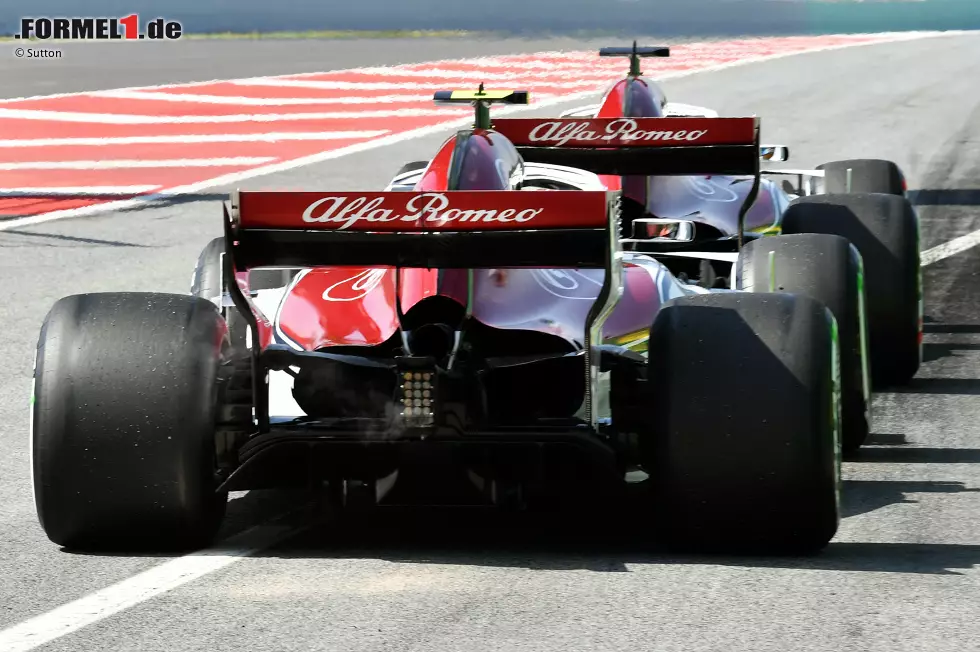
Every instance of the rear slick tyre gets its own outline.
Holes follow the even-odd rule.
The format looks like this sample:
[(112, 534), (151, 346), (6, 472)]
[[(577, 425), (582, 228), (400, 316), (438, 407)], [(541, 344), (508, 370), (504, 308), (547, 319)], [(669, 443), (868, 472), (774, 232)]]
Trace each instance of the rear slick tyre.
[(898, 166), (892, 161), (877, 159), (854, 159), (826, 163), (815, 168), (824, 172), (820, 192), (828, 194), (861, 193), (878, 193), (905, 196), (907, 185), (904, 175)]
[[(220, 307), (225, 289), (222, 281), (223, 275), (222, 255), (225, 250), (225, 239), (220, 237), (214, 239), (205, 246), (199, 255), (192, 278), (191, 295), (205, 299)], [(249, 291), (253, 291), (287, 288), (300, 269), (281, 270), (255, 269), (248, 272)], [(236, 307), (232, 307), (225, 311), (225, 318), (227, 322), (233, 347), (239, 355), (248, 348), (247, 338), (248, 324)]]
[(871, 426), (871, 406), (868, 337), (861, 256), (857, 249), (844, 237), (822, 234), (800, 234), (765, 237), (747, 243), (739, 254), (736, 265), (735, 289), (753, 292), (783, 292), (806, 295), (818, 300), (831, 310), (837, 321), (840, 345), (842, 420), (842, 447), (845, 454), (855, 451), (866, 442)]
[(860, 252), (864, 267), (872, 386), (877, 389), (907, 385), (919, 370), (922, 352), (923, 302), (919, 222), (913, 207), (907, 199), (895, 195), (870, 193), (866, 194), (820, 195), (797, 198), (792, 203), (781, 218), (783, 234), (817, 233), (837, 235), (848, 239)]
[(107, 293), (69, 296), (58, 301), (47, 314), (38, 343), (32, 413), (32, 467), (36, 507), (40, 524), (52, 542), (74, 549), (99, 551), (110, 550), (168, 551), (208, 546), (222, 521), (228, 494), (216, 492), (215, 427), (221, 387), (221, 366), (228, 347), (226, 326), (212, 303), (193, 297), (152, 293)]
[(835, 534), (840, 520), (839, 367), (833, 316), (824, 305), (808, 296), (777, 294), (736, 293), (694, 295), (667, 302), (654, 320), (649, 345), (650, 431), (641, 439), (643, 468), (648, 474), (657, 528), (669, 546), (694, 551), (757, 553), (814, 552), (824, 547)]

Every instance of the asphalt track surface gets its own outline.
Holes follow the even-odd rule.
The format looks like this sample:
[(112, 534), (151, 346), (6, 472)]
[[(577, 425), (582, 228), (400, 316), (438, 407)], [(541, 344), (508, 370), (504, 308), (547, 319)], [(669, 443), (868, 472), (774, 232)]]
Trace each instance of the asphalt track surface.
[[(823, 554), (806, 559), (673, 556), (646, 552), (622, 543), (632, 524), (576, 541), (504, 525), (487, 530), (453, 514), (384, 520), (372, 527), (348, 530), (328, 518), (265, 551), (167, 591), (35, 649), (51, 651), (372, 650), (648, 650), (652, 652), (828, 650), (961, 652), (978, 649), (980, 624), (980, 249), (967, 249), (925, 267), (926, 361), (910, 389), (875, 398), (873, 443), (845, 466), (846, 516), (836, 539)], [(895, 159), (906, 171), (923, 227), (924, 251), (980, 228), (980, 93), (975, 80), (975, 62), (980, 60), (980, 36), (957, 36), (802, 55), (667, 82), (669, 96), (730, 114), (761, 114), (765, 140), (791, 146), (794, 167), (861, 156)], [(9, 370), (0, 380), (0, 637), (7, 628), (162, 564), (167, 558), (64, 553), (46, 539), (35, 519), (28, 476), (27, 431), (32, 356), (42, 318), (56, 298), (76, 292), (138, 290), (187, 292), (192, 267), (202, 245), (220, 233), (219, 196), (227, 187), (210, 193), (134, 210), (0, 232), (0, 277), (6, 301), (0, 302), (0, 357)], [(245, 182), (244, 188), (380, 188), (403, 161), (426, 157), (442, 139), (427, 137)], [(234, 534), (295, 507), (295, 495), (250, 493), (231, 502), (225, 534)], [(285, 527), (303, 526), (309, 513), (284, 517)], [(398, 48), (389, 45), (385, 62), (402, 62)], [(455, 55), (430, 45), (425, 59)], [(38, 89), (9, 89), (21, 96)]]

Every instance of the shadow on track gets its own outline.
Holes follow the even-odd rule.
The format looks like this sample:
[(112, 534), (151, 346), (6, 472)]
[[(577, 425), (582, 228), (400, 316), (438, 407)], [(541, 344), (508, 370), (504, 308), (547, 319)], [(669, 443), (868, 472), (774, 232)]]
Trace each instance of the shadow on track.
[[(58, 201), (85, 200), (96, 202), (91, 206), (97, 206), (101, 203), (135, 200), (141, 200), (135, 205), (122, 208), (113, 208), (111, 212), (126, 213), (138, 212), (148, 209), (164, 208), (199, 202), (220, 202), (229, 199), (229, 193), (186, 193), (186, 194), (158, 197), (134, 195), (102, 195), (94, 194), (82, 196), (33, 194), (23, 196), (26, 201), (32, 201), (21, 208), (31, 208), (31, 212), (0, 213), (0, 225), (5, 220), (11, 220), (25, 218), (46, 212), (33, 210), (39, 206), (43, 207), (45, 202)], [(7, 233), (24, 233), (14, 228)], [(95, 213), (92, 217), (98, 217), (100, 213)]]
[(931, 323), (925, 323), (923, 327), (923, 333), (929, 333), (960, 334), (980, 334), (980, 324), (960, 324), (938, 323), (935, 322)]
[(908, 199), (915, 206), (980, 206), (980, 189), (921, 189), (908, 192)]
[[(458, 565), (555, 571), (630, 572), (629, 564), (703, 564), (744, 567), (935, 574), (956, 574), (956, 569), (968, 569), (980, 564), (980, 545), (946, 545), (891, 543), (831, 543), (823, 552), (809, 556), (736, 556), (681, 554), (657, 548), (650, 523), (644, 521), (642, 513), (617, 510), (594, 518), (576, 513), (561, 515), (537, 513), (517, 516), (466, 508), (383, 508), (373, 513), (338, 515), (318, 507), (307, 492), (253, 491), (231, 501), (219, 541), (305, 505), (291, 522), (302, 528), (299, 534), (278, 546), (254, 555), (285, 560), (328, 559), (372, 559), (404, 563)], [(862, 514), (893, 504), (915, 504), (905, 496), (912, 493), (980, 491), (952, 482), (851, 482), (844, 482), (844, 517)], [(173, 558), (174, 554), (138, 554), (118, 552), (92, 556), (112, 556)]]
[(932, 378), (914, 378), (907, 386), (887, 389), (889, 393), (900, 394), (931, 394), (954, 395), (980, 395), (980, 379)]
[[(256, 555), (288, 560), (317, 559), (373, 559), (405, 563), (461, 565), (559, 571), (629, 572), (628, 564), (704, 564), (753, 567), (942, 574), (980, 564), (980, 546), (906, 544), (836, 543), (814, 556), (762, 556), (690, 555), (672, 552), (657, 546), (653, 524), (645, 521), (641, 512), (618, 511), (592, 517), (580, 513), (505, 515), (498, 512), (464, 509), (391, 507), (378, 510), (372, 514), (346, 515), (327, 514), (310, 520), (311, 528), (276, 548)], [(956, 482), (862, 482), (844, 482), (844, 517), (862, 514), (893, 504), (915, 504), (906, 494), (937, 492), (952, 493), (978, 491)]]
[[(189, 193), (185, 194), (157, 198), (143, 202), (134, 206), (126, 207), (118, 211), (124, 213), (136, 212), (151, 209), (167, 208), (200, 202), (221, 202), (229, 199), (229, 193)], [(216, 217), (215, 219), (217, 224), (221, 224)], [(220, 218), (220, 206), (217, 210)], [(162, 217), (159, 219), (164, 219), (170, 216)]]
[[(844, 481), (842, 510), (845, 518), (868, 513), (894, 504), (914, 504), (918, 501), (907, 498), (907, 494), (934, 493), (978, 493), (980, 489), (968, 487), (962, 482), (915, 481)], [(903, 449), (902, 452), (910, 452), (916, 449)]]
[[(110, 247), (133, 248), (153, 248), (149, 245), (112, 240), (78, 237), (58, 234), (42, 233), (18, 230), (2, 232), (6, 235), (26, 236), (30, 238), (34, 238), (49, 239), (64, 242), (100, 245)], [(60, 245), (57, 242), (43, 243), (31, 241), (31, 246), (38, 247), (56, 247)], [(0, 243), (0, 247), (7, 246)]]
[(575, 528), (560, 524), (546, 530), (544, 520), (532, 525), (500, 522), (475, 526), (445, 514), (442, 519), (416, 518), (412, 524), (386, 518), (370, 527), (339, 523), (314, 529), (258, 556), (289, 560), (320, 559), (373, 559), (401, 563), (457, 565), (553, 571), (583, 570), (595, 572), (630, 572), (629, 564), (706, 564), (722, 566), (932, 574), (956, 574), (956, 569), (969, 569), (980, 564), (980, 545), (889, 543), (832, 543), (822, 552), (809, 556), (743, 556), (679, 554), (637, 542), (637, 538), (628, 534), (632, 524), (622, 523), (619, 529), (589, 529), (584, 522)]
[(949, 357), (959, 357), (961, 351), (975, 351), (980, 350), (980, 343), (923, 343), (923, 362), (929, 362)]
[(911, 447), (909, 448), (862, 448), (847, 460), (862, 463), (890, 463), (907, 464), (911, 463), (940, 464), (980, 463), (980, 449), (967, 449)]
[(894, 433), (870, 433), (866, 445), (869, 446), (902, 446), (910, 444), (906, 435)]

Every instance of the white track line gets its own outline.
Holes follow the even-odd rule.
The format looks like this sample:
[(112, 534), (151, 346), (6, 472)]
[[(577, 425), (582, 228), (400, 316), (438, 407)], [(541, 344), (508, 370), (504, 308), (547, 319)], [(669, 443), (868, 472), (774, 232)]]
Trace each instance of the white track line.
[(404, 109), (369, 111), (347, 111), (280, 114), (245, 114), (206, 116), (189, 115), (171, 116), (112, 114), (13, 109), (0, 108), (0, 118), (102, 124), (198, 124), (295, 121), (304, 120), (359, 119), (378, 119), (414, 117), (428, 117), (438, 115), (446, 115), (447, 110), (434, 108)]
[(301, 140), (308, 141), (352, 140), (376, 138), (390, 134), (390, 129), (370, 131), (291, 132), (274, 132), (254, 134), (217, 134), (157, 136), (109, 137), (105, 138), (97, 137), (22, 139), (0, 140), (0, 148), (46, 147), (61, 146), (106, 146), (110, 145), (196, 143), (241, 142), (271, 142)]
[(928, 265), (950, 257), (974, 247), (980, 244), (980, 229), (972, 232), (931, 248), (921, 253), (922, 265)]
[(222, 166), (245, 166), (265, 164), (277, 160), (276, 157), (231, 157), (227, 158), (164, 159), (156, 160), (137, 159), (129, 160), (90, 160), (68, 161), (42, 161), (7, 163), (0, 163), (0, 171), (21, 170), (83, 170), (133, 168), (213, 167)]
[[(243, 180), (317, 163), (417, 138), (444, 133), (446, 129), (470, 125), (471, 119), (467, 118), (391, 135), (339, 149), (210, 179), (139, 198), (104, 203), (99, 205), (58, 211), (0, 222), (0, 232), (51, 221), (87, 216), (136, 207), (152, 201), (223, 185), (237, 184)], [(728, 69), (745, 65), (781, 59), (793, 56), (890, 43), (973, 33), (965, 31), (918, 32), (865, 35), (876, 37), (871, 41), (838, 43), (831, 45), (751, 57), (709, 67), (663, 74), (659, 79), (676, 78)], [(498, 115), (534, 110), (600, 95), (601, 89), (564, 95), (530, 106), (506, 107), (498, 111)], [(321, 76), (325, 73), (306, 73), (289, 76), (293, 78)], [(175, 84), (158, 87), (171, 89)], [(863, 35), (855, 35), (856, 40)], [(544, 56), (550, 53), (539, 53)]]
[[(110, 196), (115, 195), (130, 196), (155, 191), (163, 186), (157, 185), (141, 185), (137, 186), (99, 186), (77, 187), (33, 187), (11, 188), (0, 188), (0, 198), (23, 198), (64, 196), (68, 198), (84, 198), (90, 196)], [(0, 228), (8, 223), (0, 222)]]
[(260, 525), (229, 539), (220, 546), (177, 558), (159, 565), (41, 615), (0, 631), (0, 649), (4, 652), (28, 652), (55, 640), (232, 564), (280, 542), (298, 533), (297, 529), (276, 525)]

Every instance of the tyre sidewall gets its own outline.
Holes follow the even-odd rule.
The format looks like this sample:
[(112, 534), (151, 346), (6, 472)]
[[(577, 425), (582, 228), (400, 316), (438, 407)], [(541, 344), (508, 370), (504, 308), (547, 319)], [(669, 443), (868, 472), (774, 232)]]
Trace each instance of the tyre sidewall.
[[(223, 320), (209, 304), (198, 304), (202, 312), (189, 320), (185, 340), (174, 345), (194, 349), (182, 352), (185, 360), (193, 356), (192, 366), (185, 369), (183, 380), (187, 385), (174, 393), (161, 386), (162, 395), (127, 396), (124, 389), (111, 390), (113, 383), (126, 381), (113, 375), (113, 369), (94, 368), (85, 355), (97, 333), (86, 333), (84, 325), (100, 304), (90, 296), (71, 296), (56, 303), (44, 323), (38, 345), (32, 418), (32, 471), (38, 518), (51, 539), (62, 545), (108, 544), (94, 532), (114, 532), (120, 544), (135, 540), (201, 540), (213, 535), (227, 504), (227, 494), (216, 492), (215, 430), (219, 384), (219, 370), (228, 342)], [(151, 415), (165, 408), (176, 411), (169, 422), (178, 425), (163, 435)], [(135, 361), (118, 361), (135, 374), (153, 374)], [(130, 432), (116, 432), (113, 427), (127, 422), (135, 424)], [(132, 377), (131, 382), (142, 387), (150, 385), (149, 378)], [(114, 365), (112, 355), (105, 357), (106, 367)], [(181, 397), (177, 405), (167, 395)], [(167, 346), (159, 342), (148, 345)]]

